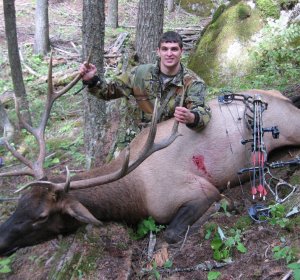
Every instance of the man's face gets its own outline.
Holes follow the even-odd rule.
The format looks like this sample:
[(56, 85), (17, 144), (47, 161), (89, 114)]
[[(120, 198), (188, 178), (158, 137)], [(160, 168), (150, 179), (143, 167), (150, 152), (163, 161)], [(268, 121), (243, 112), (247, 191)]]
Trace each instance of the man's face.
[(161, 47), (157, 49), (157, 55), (160, 57), (161, 61), (161, 68), (172, 69), (173, 69), (179, 66), (180, 61), (182, 53), (183, 52), (178, 43), (167, 42), (165, 43), (161, 43)]

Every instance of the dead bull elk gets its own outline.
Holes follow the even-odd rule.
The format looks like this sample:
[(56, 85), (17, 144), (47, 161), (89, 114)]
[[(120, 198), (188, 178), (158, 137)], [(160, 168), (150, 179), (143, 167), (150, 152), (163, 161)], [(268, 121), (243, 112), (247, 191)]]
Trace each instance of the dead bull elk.
[[(0, 226), (0, 255), (10, 254), (20, 248), (38, 243), (75, 230), (84, 223), (99, 225), (102, 221), (123, 221), (133, 224), (146, 217), (151, 216), (159, 223), (168, 224), (165, 234), (167, 242), (177, 241), (185, 232), (188, 226), (193, 224), (209, 207), (214, 202), (220, 198), (220, 193), (229, 180), (232, 185), (238, 184), (237, 171), (248, 164), (250, 151), (249, 144), (241, 145), (240, 139), (250, 139), (251, 133), (244, 118), (245, 108), (244, 104), (233, 102), (221, 107), (215, 99), (209, 103), (214, 114), (207, 127), (200, 134), (180, 124), (177, 131), (176, 127), (172, 131), (174, 120), (165, 121), (151, 128), (143, 130), (130, 145), (130, 160), (128, 150), (123, 151), (117, 159), (108, 165), (84, 173), (64, 182), (55, 180), (51, 182), (38, 180), (30, 184), (31, 189), (26, 191), (20, 199), (16, 210), (8, 220)], [(289, 145), (300, 145), (300, 110), (287, 98), (276, 91), (251, 90), (239, 94), (248, 95), (259, 94), (269, 104), (268, 109), (264, 114), (264, 124), (268, 126), (277, 125), (280, 131), (280, 138), (275, 140), (267, 133), (264, 139), (268, 153), (278, 147)], [(43, 178), (43, 171), (29, 171), (38, 179)], [(150, 138), (146, 137), (151, 129)], [(158, 144), (153, 143), (154, 136)], [(247, 180), (245, 175), (241, 180)], [(173, 134), (168, 137), (170, 130)]]

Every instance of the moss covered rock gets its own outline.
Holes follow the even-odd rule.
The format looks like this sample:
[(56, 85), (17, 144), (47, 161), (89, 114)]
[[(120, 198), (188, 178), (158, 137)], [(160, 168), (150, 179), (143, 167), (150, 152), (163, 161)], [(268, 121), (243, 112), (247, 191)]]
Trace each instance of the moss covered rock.
[(240, 1), (236, 5), (227, 7), (217, 18), (216, 20), (209, 25), (199, 41), (196, 49), (190, 56), (188, 66), (191, 69), (203, 78), (207, 84), (215, 86), (223, 86), (233, 75), (238, 76), (244, 76), (251, 64), (248, 53), (249, 45), (253, 36), (263, 27), (263, 22), (260, 17), (260, 13), (257, 9), (253, 9), (244, 2)]
[(177, 1), (177, 4), (180, 4), (181, 7), (188, 12), (191, 13), (195, 14), (201, 17), (207, 17), (211, 15), (211, 11), (214, 9), (214, 5), (212, 1), (210, 0), (184, 0), (180, 1)]

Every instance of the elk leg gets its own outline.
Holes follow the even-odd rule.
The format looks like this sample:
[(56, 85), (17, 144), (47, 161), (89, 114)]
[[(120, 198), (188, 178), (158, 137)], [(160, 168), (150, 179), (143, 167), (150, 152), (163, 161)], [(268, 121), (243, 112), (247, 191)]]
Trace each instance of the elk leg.
[(167, 228), (164, 234), (165, 240), (169, 243), (175, 243), (179, 241), (183, 238), (188, 227), (198, 220), (207, 210), (211, 206), (213, 202), (220, 200), (220, 194), (218, 191), (213, 194), (209, 196), (205, 196), (188, 202), (182, 205), (173, 219)]

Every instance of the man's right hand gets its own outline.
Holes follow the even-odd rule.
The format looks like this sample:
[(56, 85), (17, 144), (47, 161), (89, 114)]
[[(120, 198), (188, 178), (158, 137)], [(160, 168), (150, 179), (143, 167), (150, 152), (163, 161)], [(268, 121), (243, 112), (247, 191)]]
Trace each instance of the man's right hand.
[(82, 76), (82, 80), (85, 81), (89, 81), (96, 75), (97, 71), (97, 69), (95, 65), (91, 64), (92, 63), (87, 64), (87, 62), (84, 62), (84, 63), (80, 65), (79, 71)]

